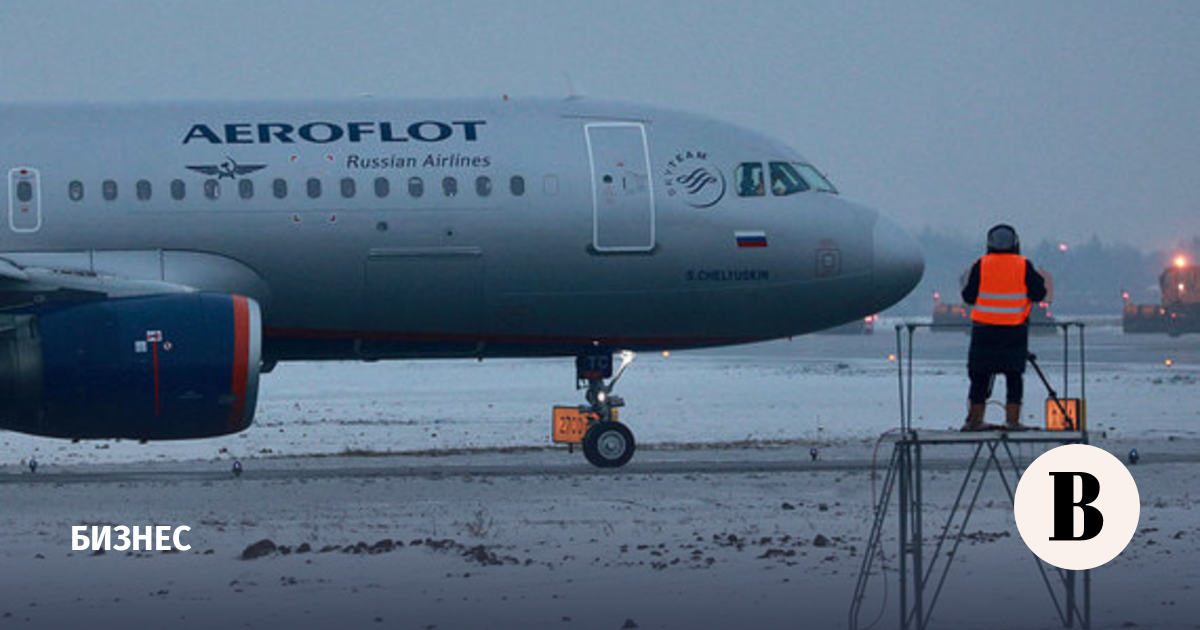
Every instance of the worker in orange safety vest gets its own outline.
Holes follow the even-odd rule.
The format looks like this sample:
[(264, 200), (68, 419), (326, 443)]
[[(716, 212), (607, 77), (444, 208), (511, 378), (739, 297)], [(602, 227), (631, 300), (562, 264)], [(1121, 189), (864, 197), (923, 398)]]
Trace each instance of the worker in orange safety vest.
[[(1045, 299), (1047, 293), (1045, 279), (1025, 257), (1021, 256), (1019, 238), (1014, 228), (1000, 223), (987, 232), (987, 254), (975, 262), (969, 273), (962, 294), (964, 302), (973, 305), (971, 317), (973, 323), (968, 358), (968, 373), (970, 380), (968, 415), (961, 430), (970, 431), (998, 429), (1019, 430), (1028, 428), (1020, 423), (1020, 413), (1023, 394), (1023, 377), (1028, 349), (1028, 316), (1033, 304)], [(1002, 426), (992, 426), (984, 423), (985, 409), (997, 374), (1004, 374), (1006, 384), (1006, 423)]]

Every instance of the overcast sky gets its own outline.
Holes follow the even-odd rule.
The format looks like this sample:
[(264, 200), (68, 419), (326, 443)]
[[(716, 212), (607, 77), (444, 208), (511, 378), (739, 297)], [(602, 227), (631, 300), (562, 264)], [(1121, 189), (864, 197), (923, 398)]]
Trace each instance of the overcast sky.
[(846, 197), (880, 208), (915, 230), (928, 226), (972, 236), (999, 220), (1014, 222), (1028, 243), (1044, 237), (1076, 242), (1097, 234), (1105, 241), (1127, 241), (1144, 248), (1167, 248), (1184, 235), (1200, 235), (1200, 2), (961, 2), (875, 3), (595, 1), (282, 2), (157, 1), (9, 1), (0, 7), (0, 100), (130, 100), (390, 96), (566, 96), (568, 73), (579, 91), (591, 96), (642, 101), (706, 113), (770, 133), (791, 144), (831, 175)]

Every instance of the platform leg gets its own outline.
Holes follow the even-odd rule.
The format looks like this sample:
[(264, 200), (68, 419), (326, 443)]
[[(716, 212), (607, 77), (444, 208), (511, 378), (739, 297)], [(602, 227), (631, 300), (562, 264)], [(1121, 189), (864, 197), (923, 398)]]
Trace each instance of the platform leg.
[(908, 630), (909, 625), (908, 559), (907, 542), (908, 538), (909, 500), (909, 482), (910, 468), (908, 443), (901, 442), (896, 445), (901, 450), (899, 458), (899, 473), (900, 491), (898, 504), (899, 516), (899, 584), (899, 602), (900, 626), (901, 630)]
[[(896, 481), (897, 461), (900, 451), (899, 447), (894, 447), (888, 469), (876, 504), (872, 529), (868, 538), (848, 617), (848, 629), (859, 630), (859, 616), (869, 582), (871, 568), (876, 557), (883, 555), (882, 541), (884, 528), (887, 521), (887, 512)], [(881, 578), (886, 581), (888, 578), (885, 572), (881, 570)]]

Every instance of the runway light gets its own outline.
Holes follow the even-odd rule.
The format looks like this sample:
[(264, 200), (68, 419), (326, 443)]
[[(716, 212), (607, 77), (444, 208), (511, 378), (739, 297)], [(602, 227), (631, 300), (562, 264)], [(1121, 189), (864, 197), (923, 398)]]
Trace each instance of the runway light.
[(665, 350), (661, 352), (663, 358), (669, 358), (670, 354), (670, 351), (666, 350)]
[(1178, 268), (1183, 268), (1187, 266), (1188, 260), (1186, 256), (1179, 254), (1174, 259), (1174, 265)]
[(890, 353), (888, 356), (888, 361), (890, 362), (894, 362), (898, 359), (895, 353)]
[(1164, 365), (1167, 367), (1172, 367), (1173, 365), (1173, 359), (1169, 358), (1168, 358), (1164, 360)]
[(1058, 245), (1058, 250), (1061, 252), (1066, 252), (1070, 249), (1069, 248), (1068, 244), (1064, 242), (1060, 242)]

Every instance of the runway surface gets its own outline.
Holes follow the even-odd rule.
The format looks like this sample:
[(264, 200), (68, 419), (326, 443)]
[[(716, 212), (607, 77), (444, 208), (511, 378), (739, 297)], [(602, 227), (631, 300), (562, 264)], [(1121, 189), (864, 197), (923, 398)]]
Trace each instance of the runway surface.
[[(568, 454), (566, 447), (490, 449), (418, 455), (386, 455), (267, 458), (248, 460), (240, 477), (234, 477), (225, 462), (202, 461), (74, 466), (30, 474), (26, 468), (15, 465), (0, 467), (0, 484), (119, 484), (132, 482), (261, 481), (296, 480), (420, 478), (487, 476), (492, 477), (569, 476), (589, 477), (699, 474), (716, 475), (834, 471), (861, 472), (886, 468), (894, 435), (879, 442), (879, 449), (869, 448), (870, 440), (837, 444), (800, 443), (718, 444), (642, 448), (633, 462), (618, 470), (599, 470), (584, 464), (580, 453)], [(1200, 462), (1200, 439), (1141, 442), (1140, 457), (1142, 466)], [(923, 465), (932, 470), (953, 470), (961, 467), (970, 451), (959, 449), (956, 457), (927, 455)], [(1032, 432), (1012, 438), (1010, 443), (1019, 456), (1039, 453), (1055, 444), (1033, 446), (1021, 437), (1056, 437), (1049, 432)], [(1138, 442), (1099, 439), (1096, 444), (1123, 458)], [(862, 457), (863, 450), (871, 451), (875, 457)], [(811, 448), (817, 448), (817, 459), (812, 459)]]
[[(728, 628), (843, 627), (872, 512), (871, 442), (823, 446), (819, 462), (811, 462), (807, 445), (647, 451), (628, 469), (601, 472), (563, 451), (529, 450), (437, 456), (256, 459), (240, 479), (208, 462), (95, 466), (34, 475), (6, 469), (0, 488), (5, 507), (0, 520), (0, 617), (27, 627), (167, 625), (174, 627), (384, 625), (411, 628), (498, 627), (623, 628), (630, 619), (640, 628)], [(1200, 571), (1200, 525), (1194, 518), (1200, 499), (1189, 485), (1198, 443), (1164, 440), (1140, 443), (1144, 461), (1133, 469), (1143, 492), (1143, 528), (1128, 552), (1094, 574), (1097, 627), (1169, 627), (1181, 614), (1200, 613), (1189, 592)], [(1057, 625), (1030, 558), (1011, 526), (1011, 506), (994, 478), (973, 519), (936, 618), (946, 627), (990, 629), (1000, 627), (1051, 628)], [(189, 525), (191, 550), (183, 553), (73, 553), (68, 547), (70, 525), (108, 523)], [(930, 525), (944, 515), (953, 488), (960, 480), (968, 447), (953, 445), (926, 470)], [(884, 594), (878, 575), (865, 610), (885, 614), (882, 627), (894, 626), (895, 593)], [(241, 559), (245, 548), (267, 538), (277, 549), (257, 559)], [(895, 580), (895, 532), (885, 540), (890, 580)], [(1026, 462), (1041, 451), (1026, 444), (1015, 451)], [(877, 459), (886, 466), (887, 444)], [(1119, 453), (1127, 444), (1109, 443)]]
[[(226, 438), (177, 443), (69, 442), (0, 433), (0, 627), (216, 627), (585, 628), (843, 628), (873, 514), (873, 500), (891, 451), (877, 436), (896, 425), (896, 364), (888, 359), (895, 339), (883, 334), (872, 337), (812, 337), (751, 347), (643, 357), (622, 383), (626, 417), (643, 446), (628, 468), (601, 471), (548, 442), (549, 404), (577, 402), (568, 360), (285, 365), (264, 379), (260, 415), (250, 431)], [(1136, 446), (1142, 462), (1132, 468), (1143, 500), (1140, 529), (1126, 553), (1093, 574), (1095, 628), (1179, 628), (1200, 620), (1200, 496), (1194, 483), (1200, 451), (1197, 338), (1129, 338), (1110, 328), (1091, 335), (1087, 388), (1093, 440), (1121, 458)], [(1061, 627), (1026, 549), (1016, 535), (1010, 502), (994, 478), (985, 488), (934, 616), (935, 626), (971, 629)], [(923, 336), (916, 357), (915, 425), (923, 431), (958, 427), (963, 417), (965, 334)], [(72, 525), (189, 525), (189, 552), (71, 552)], [(931, 532), (946, 517), (971, 447), (946, 444), (926, 450), (926, 526)], [(891, 531), (864, 608), (865, 622), (879, 616), (877, 628), (896, 627), (895, 530)], [(1064, 375), (1053, 359), (1061, 338), (1034, 341), (1055, 384)], [(1027, 423), (1040, 420), (1040, 384), (1028, 382)], [(1048, 446), (1016, 444), (1013, 455), (1025, 465)], [(262, 556), (243, 560), (244, 550), (264, 540)], [(246, 466), (240, 478), (229, 472), (235, 458)], [(27, 472), (30, 456), (40, 463), (37, 474)]]
[[(549, 447), (550, 406), (584, 402), (572, 384), (573, 362), (569, 359), (284, 364), (263, 378), (257, 417), (248, 431), (222, 438), (141, 444), (127, 440), (71, 442), (0, 432), (0, 465), (18, 465), (33, 456), (47, 469), (95, 464), (157, 463), (193, 460), (269, 459), (281, 456), (314, 456), (418, 454)], [(743, 347), (640, 356), (616, 389), (628, 402), (621, 415), (642, 446), (833, 443), (871, 439), (899, 423), (894, 336), (884, 330), (872, 336), (811, 336)], [(1119, 328), (1103, 327), (1088, 332), (1087, 394), (1092, 432), (1155, 437), (1200, 437), (1200, 409), (1194, 404), (1196, 383), (1200, 380), (1200, 335), (1178, 338), (1121, 335)], [(914, 353), (914, 426), (922, 430), (959, 428), (964, 412), (966, 334), (920, 331)], [(1070, 364), (1063, 369), (1061, 337), (1035, 337), (1031, 344), (1061, 395), (1081, 394), (1076, 339), (1071, 340)], [(1044, 389), (1031, 372), (1026, 377), (1026, 423), (1041, 423)], [(1000, 418), (1003, 410), (991, 408), (989, 418)]]

